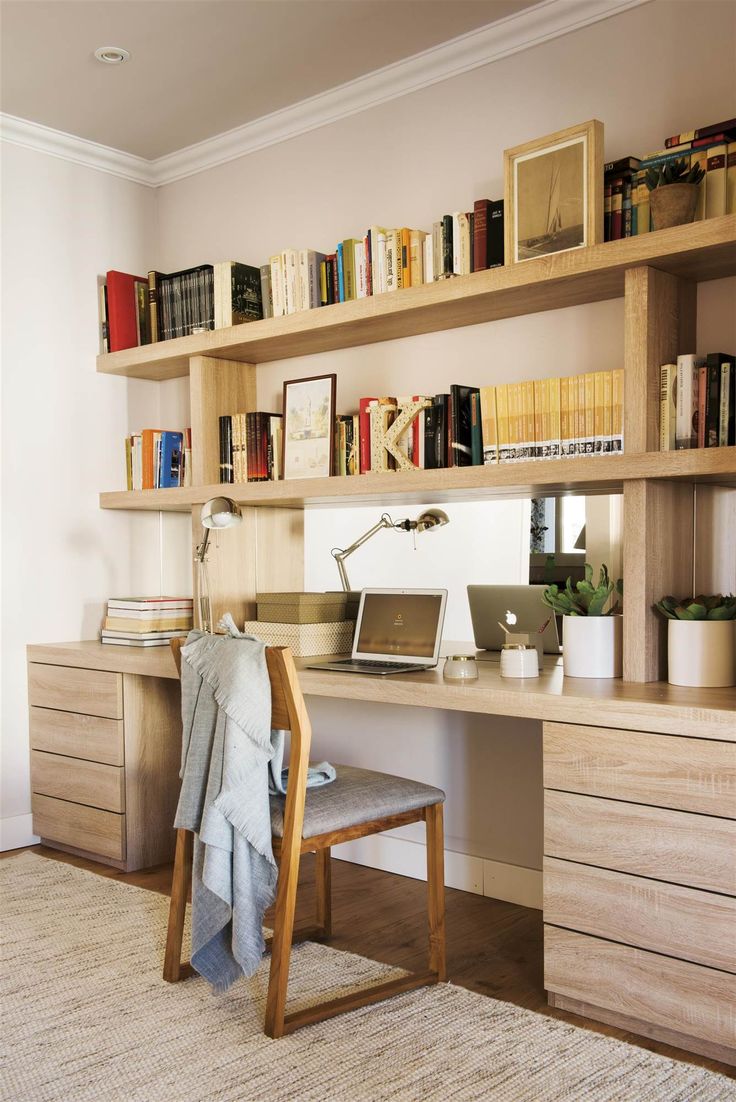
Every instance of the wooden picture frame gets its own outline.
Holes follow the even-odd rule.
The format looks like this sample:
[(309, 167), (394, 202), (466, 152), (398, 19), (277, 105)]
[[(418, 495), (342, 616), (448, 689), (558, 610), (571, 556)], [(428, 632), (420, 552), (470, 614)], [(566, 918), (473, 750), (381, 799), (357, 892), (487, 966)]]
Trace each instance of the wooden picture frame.
[(546, 256), (603, 242), (603, 124), (597, 120), (590, 120), (504, 151), (505, 213), (505, 260), (507, 264), (521, 263), (539, 256)]
[(286, 381), (283, 385), (283, 418), (282, 475), (283, 479), (296, 478), (325, 477), (333, 474), (336, 406), (336, 373)]

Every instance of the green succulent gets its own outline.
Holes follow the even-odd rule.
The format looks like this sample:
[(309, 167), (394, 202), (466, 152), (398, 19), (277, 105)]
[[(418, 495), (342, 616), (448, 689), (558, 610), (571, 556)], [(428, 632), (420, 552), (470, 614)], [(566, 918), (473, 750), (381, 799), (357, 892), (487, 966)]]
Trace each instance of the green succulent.
[[(559, 614), (573, 616), (598, 616), (609, 615), (617, 610), (617, 598), (614, 594), (621, 595), (623, 591), (623, 582), (621, 578), (615, 583), (610, 580), (606, 564), (601, 565), (597, 586), (593, 586), (593, 570), (592, 565), (585, 563), (585, 579), (573, 585), (569, 577), (564, 588), (554, 584), (547, 587), (542, 596), (543, 603)], [(610, 607), (605, 611), (610, 599)]]
[(696, 597), (687, 597), (679, 600), (671, 596), (666, 596), (653, 607), (668, 619), (688, 621), (699, 620), (712, 620), (716, 621), (729, 620), (736, 620), (736, 598), (733, 594), (725, 596), (719, 594), (715, 595), (700, 595)]
[(645, 173), (645, 184), (650, 191), (663, 186), (676, 183), (684, 183), (699, 184), (703, 179), (705, 174), (701, 166), (697, 164), (690, 167), (688, 158), (682, 158), (653, 167), (648, 168)]

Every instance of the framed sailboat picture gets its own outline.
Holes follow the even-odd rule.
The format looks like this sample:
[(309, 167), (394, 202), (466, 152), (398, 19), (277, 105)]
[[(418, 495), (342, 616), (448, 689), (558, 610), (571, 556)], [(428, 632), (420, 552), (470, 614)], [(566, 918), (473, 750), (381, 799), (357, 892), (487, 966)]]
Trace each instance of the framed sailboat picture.
[(596, 120), (591, 120), (505, 151), (504, 156), (505, 186), (505, 251), (507, 263), (514, 263), (603, 242), (603, 124)]

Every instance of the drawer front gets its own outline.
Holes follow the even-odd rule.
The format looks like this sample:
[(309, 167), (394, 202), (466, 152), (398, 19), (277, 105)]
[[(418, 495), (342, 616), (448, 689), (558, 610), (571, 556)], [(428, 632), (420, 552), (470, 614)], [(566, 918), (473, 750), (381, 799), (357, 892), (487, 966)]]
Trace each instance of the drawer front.
[(555, 723), (544, 723), (544, 787), (727, 817), (736, 818), (736, 743)]
[(545, 925), (545, 987), (549, 991), (692, 1036), (730, 1047), (736, 1046), (736, 977), (728, 973)]
[(29, 663), (29, 701), (31, 705), (115, 719), (122, 719), (122, 676), (118, 673), (35, 663)]
[(118, 766), (124, 765), (124, 738), (122, 721), (39, 707), (30, 707), (30, 737), (31, 749)]
[(736, 822), (729, 820), (568, 793), (545, 790), (544, 855), (732, 895), (736, 894)]
[(736, 899), (721, 895), (551, 858), (545, 858), (543, 878), (544, 890), (544, 921), (548, 923), (727, 971), (736, 972)]
[(123, 768), (34, 750), (31, 755), (31, 776), (33, 792), (110, 811), (121, 812), (125, 811), (125, 781)]
[(124, 860), (126, 856), (125, 831), (125, 815), (102, 810), (34, 793), (32, 797), (33, 829), (39, 836), (113, 859)]

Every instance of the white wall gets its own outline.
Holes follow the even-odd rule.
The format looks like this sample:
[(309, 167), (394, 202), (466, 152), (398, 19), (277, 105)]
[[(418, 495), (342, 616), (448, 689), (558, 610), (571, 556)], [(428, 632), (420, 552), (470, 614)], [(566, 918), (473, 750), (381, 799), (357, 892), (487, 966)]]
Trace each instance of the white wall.
[(3, 849), (29, 843), (31, 837), (25, 644), (94, 638), (100, 626), (105, 600), (114, 593), (158, 591), (161, 584), (161, 525), (157, 514), (102, 513), (98, 507), (99, 490), (119, 486), (124, 475), (123, 438), (132, 426), (158, 421), (159, 393), (157, 385), (96, 375), (97, 331), (96, 276), (112, 268), (145, 273), (157, 240), (156, 193), (118, 178), (11, 145), (2, 146), (3, 239), (2, 246), (2, 506), (3, 510), (2, 693), (2, 771), (0, 795)]
[[(259, 263), (284, 246), (330, 250), (338, 239), (363, 232), (370, 223), (429, 227), (443, 212), (468, 208), (476, 197), (502, 195), (503, 148), (589, 117), (604, 121), (606, 158), (648, 151), (678, 130), (732, 115), (734, 7), (708, 0), (655, 1), (619, 16), (169, 186), (154, 195), (124, 182), (20, 150), (7, 151), (6, 284), (4, 318), (6, 331), (6, 517), (20, 513), (18, 479), (8, 475), (7, 462), (22, 465), (23, 489), (34, 488), (52, 511), (6, 536), (6, 631), (12, 650), (4, 671), (8, 685), (8, 815), (27, 810), (23, 645), (28, 640), (90, 637), (97, 626), (103, 599), (120, 588), (158, 588), (158, 564), (177, 554), (176, 578), (185, 572), (189, 536), (187, 517), (167, 517), (159, 547), (157, 518), (98, 512), (97, 491), (124, 485), (119, 450), (123, 433), (151, 418), (152, 410), (174, 426), (186, 415), (186, 384), (134, 384), (94, 375), (95, 275), (109, 267), (170, 269), (229, 257)], [(449, 844), (461, 852), (536, 870), (541, 860), (541, 749), (538, 725), (489, 717), (368, 706), (347, 710), (335, 701), (310, 701), (320, 751), (334, 758), (406, 772), (447, 788)], [(258, 375), (259, 405), (278, 409), (283, 379), (336, 370), (339, 408), (353, 410), (361, 394), (444, 390), (450, 382), (484, 383), (621, 366), (623, 347), (622, 303), (615, 301), (260, 367)], [(700, 351), (722, 327), (723, 309), (733, 292), (733, 281), (701, 288)], [(306, 565), (309, 577), (324, 566), (324, 546), (316, 542)], [(310, 530), (345, 524), (323, 512), (307, 519)], [(355, 558), (356, 579), (368, 576), (369, 557)], [(40, 270), (55, 273), (39, 297)], [(31, 416), (37, 449), (27, 444)]]

